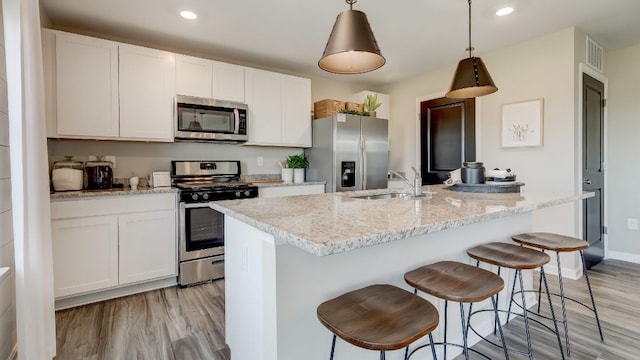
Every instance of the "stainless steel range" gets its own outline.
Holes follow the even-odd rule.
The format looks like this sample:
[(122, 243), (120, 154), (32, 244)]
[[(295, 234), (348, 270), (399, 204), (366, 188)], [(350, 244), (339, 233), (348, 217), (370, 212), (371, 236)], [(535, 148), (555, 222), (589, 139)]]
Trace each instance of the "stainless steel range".
[(178, 282), (182, 287), (224, 277), (224, 215), (208, 206), (209, 201), (252, 198), (259, 196), (257, 186), (252, 186), (239, 182), (241, 170), (239, 161), (171, 161), (171, 175), (172, 185), (180, 189), (179, 198), (179, 275)]

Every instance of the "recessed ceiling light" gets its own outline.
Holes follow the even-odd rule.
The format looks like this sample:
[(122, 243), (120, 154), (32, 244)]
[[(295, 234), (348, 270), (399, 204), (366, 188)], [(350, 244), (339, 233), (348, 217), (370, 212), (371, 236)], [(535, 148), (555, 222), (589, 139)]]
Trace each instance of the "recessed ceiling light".
[(496, 13), (497, 16), (504, 16), (512, 13), (515, 10), (511, 7), (506, 7), (499, 9)]
[(181, 10), (180, 15), (184, 18), (190, 20), (196, 19), (197, 17), (197, 16), (194, 12), (186, 10), (182, 11)]

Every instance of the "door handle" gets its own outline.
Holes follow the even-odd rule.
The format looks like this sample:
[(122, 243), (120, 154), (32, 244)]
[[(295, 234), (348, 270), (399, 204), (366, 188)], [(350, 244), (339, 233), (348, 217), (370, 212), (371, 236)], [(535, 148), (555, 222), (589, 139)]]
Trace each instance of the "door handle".
[(591, 183), (592, 183), (590, 179), (583, 179), (583, 184), (587, 185), (591, 185)]

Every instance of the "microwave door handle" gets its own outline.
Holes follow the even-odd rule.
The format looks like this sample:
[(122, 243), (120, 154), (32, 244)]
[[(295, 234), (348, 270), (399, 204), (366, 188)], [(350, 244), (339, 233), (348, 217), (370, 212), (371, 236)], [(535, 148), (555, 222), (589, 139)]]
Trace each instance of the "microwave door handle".
[(234, 112), (234, 134), (238, 134), (239, 133), (240, 117), (239, 111), (238, 109), (234, 109), (233, 114)]

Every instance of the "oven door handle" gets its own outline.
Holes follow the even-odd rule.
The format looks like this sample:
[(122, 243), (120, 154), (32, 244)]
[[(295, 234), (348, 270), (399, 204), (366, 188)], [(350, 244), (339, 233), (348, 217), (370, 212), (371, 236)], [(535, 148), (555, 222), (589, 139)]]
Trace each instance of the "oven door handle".
[(186, 209), (201, 208), (209, 208), (209, 202), (206, 202), (202, 203), (182, 203), (181, 206), (182, 206)]

